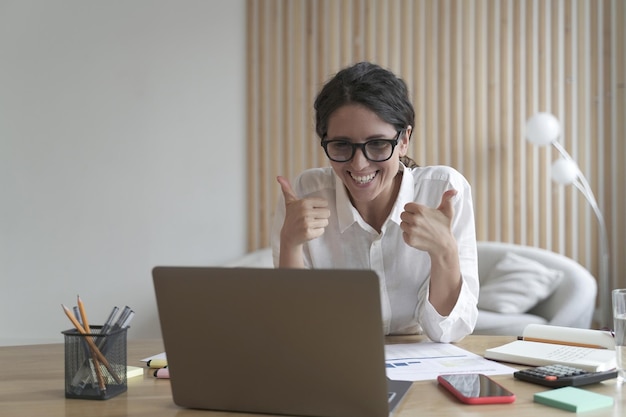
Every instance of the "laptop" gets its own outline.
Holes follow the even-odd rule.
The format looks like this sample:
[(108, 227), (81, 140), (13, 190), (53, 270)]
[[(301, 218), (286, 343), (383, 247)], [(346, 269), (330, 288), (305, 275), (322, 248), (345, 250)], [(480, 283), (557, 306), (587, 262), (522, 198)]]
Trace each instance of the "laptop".
[(378, 277), (372, 270), (328, 270), (157, 266), (152, 271), (160, 323), (168, 365), (174, 403), (181, 407), (236, 412), (325, 417), (388, 417), (410, 387), (411, 382), (387, 380), (385, 369), (385, 359)]

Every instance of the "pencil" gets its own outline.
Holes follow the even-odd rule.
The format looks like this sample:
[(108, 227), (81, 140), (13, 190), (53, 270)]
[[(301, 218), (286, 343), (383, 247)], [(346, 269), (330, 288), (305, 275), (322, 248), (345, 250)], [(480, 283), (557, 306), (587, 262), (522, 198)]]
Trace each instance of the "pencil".
[[(91, 354), (98, 383), (101, 390), (106, 391), (106, 385), (103, 377), (99, 362), (95, 353), (92, 349)], [(82, 299), (77, 295), (77, 303), (78, 307), (85, 331), (89, 334), (91, 333), (89, 323)], [(86, 337), (91, 339), (90, 335)]]
[(82, 320), (83, 326), (83, 327), (87, 333), (90, 333), (90, 328), (88, 320), (82, 300), (78, 294), (77, 297), (77, 303)]
[(525, 337), (520, 336), (517, 340), (545, 343), (561, 345), (579, 347), (599, 349), (606, 349), (606, 347), (604, 346), (591, 344), (572, 342), (558, 340), (542, 339), (541, 338)]
[[(95, 344), (91, 337), (86, 337), (85, 339), (98, 360), (103, 364), (118, 384), (122, 384), (122, 381), (112, 368), (108, 361), (101, 352)], [(84, 335), (87, 333), (83, 327), (76, 319), (70, 310), (66, 306), (62, 304), (62, 308), (67, 316), (79, 332)]]

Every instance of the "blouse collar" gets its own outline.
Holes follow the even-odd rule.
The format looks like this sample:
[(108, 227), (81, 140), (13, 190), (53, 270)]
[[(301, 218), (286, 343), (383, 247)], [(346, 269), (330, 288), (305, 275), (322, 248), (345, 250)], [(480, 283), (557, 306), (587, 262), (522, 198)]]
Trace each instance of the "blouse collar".
[[(334, 173), (335, 182), (337, 213), (339, 230), (342, 233), (356, 222), (365, 228), (366, 224), (356, 209), (351, 202), (346, 189), (341, 179)], [(408, 169), (400, 161), (400, 167), (399, 171), (402, 172), (402, 179), (398, 195), (389, 215), (387, 221), (392, 221), (399, 225), (401, 222), (400, 216), (404, 210), (404, 206), (413, 200), (414, 188), (414, 177), (410, 174)]]

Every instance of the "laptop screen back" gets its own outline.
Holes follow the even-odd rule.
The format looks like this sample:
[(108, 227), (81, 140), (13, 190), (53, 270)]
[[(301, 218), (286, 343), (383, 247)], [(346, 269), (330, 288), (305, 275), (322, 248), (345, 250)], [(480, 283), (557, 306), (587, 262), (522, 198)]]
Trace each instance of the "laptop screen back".
[(157, 267), (152, 271), (161, 326), (170, 374), (174, 403), (183, 407), (231, 411), (317, 416), (354, 417), (381, 417), (389, 414), (378, 277), (373, 271), (268, 269), (193, 267)]

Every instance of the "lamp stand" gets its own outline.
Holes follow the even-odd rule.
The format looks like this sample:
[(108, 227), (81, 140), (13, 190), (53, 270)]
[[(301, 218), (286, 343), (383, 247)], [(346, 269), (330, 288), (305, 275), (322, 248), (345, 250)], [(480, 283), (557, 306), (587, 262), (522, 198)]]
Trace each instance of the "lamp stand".
[[(600, 239), (599, 280), (598, 278), (599, 296), (599, 305), (594, 314), (594, 318), (602, 327), (613, 328), (611, 292), (611, 284), (609, 269), (609, 250), (608, 235), (604, 219), (591, 188), (587, 180), (580, 170), (578, 170), (576, 178), (572, 183), (583, 195), (593, 210), (598, 222)], [(575, 164), (568, 152), (562, 147), (558, 141), (554, 141), (552, 144), (562, 157)]]

